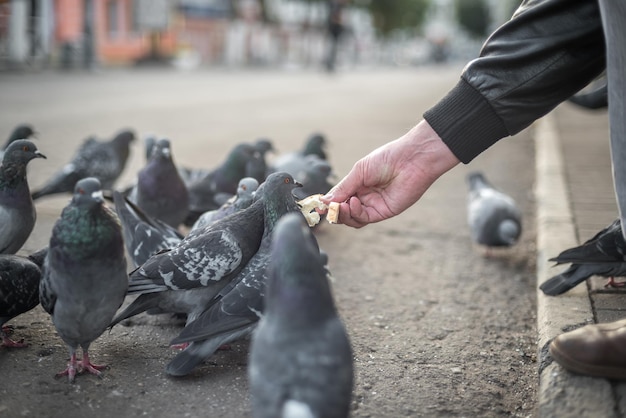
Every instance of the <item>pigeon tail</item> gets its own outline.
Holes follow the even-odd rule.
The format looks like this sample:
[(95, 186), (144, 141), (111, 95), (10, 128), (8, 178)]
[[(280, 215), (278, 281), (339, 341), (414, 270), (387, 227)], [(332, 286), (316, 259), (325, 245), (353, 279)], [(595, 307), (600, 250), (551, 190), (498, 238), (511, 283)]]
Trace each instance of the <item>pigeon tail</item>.
[(135, 300), (113, 319), (108, 328), (112, 328), (119, 323), (124, 320), (146, 311), (150, 309), (158, 306), (159, 297), (159, 293), (145, 293), (138, 296)]
[(189, 345), (173, 359), (169, 363), (166, 368), (166, 373), (173, 376), (184, 376), (188, 374), (198, 365), (213, 354), (220, 346), (235, 340), (226, 335), (222, 335), (212, 339), (193, 342)]
[(588, 274), (582, 270), (580, 265), (574, 264), (562, 273), (552, 277), (540, 285), (540, 289), (548, 296), (556, 296), (565, 293), (587, 279), (592, 274)]
[(498, 229), (498, 233), (502, 241), (507, 245), (513, 245), (517, 241), (519, 237), (521, 232), (519, 223), (509, 219), (505, 219), (499, 224)]

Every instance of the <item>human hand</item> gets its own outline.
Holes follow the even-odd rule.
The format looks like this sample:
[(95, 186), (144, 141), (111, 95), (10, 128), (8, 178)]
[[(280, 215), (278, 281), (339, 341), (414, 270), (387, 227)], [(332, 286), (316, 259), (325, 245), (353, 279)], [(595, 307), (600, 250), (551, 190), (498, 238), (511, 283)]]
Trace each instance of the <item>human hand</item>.
[(378, 148), (355, 163), (351, 171), (320, 200), (325, 203), (340, 202), (339, 215), (339, 223), (358, 228), (396, 216), (414, 204), (433, 183), (438, 178), (460, 162), (424, 119), (419, 124), (401, 137)]

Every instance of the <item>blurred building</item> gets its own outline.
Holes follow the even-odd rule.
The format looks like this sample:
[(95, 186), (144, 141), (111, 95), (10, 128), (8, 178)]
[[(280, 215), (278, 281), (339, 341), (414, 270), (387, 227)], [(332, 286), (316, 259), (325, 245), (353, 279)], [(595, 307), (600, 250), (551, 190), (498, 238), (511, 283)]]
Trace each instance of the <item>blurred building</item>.
[[(89, 68), (94, 66), (127, 65), (146, 63), (170, 63), (181, 68), (194, 68), (200, 65), (297, 67), (318, 66), (322, 62), (325, 50), (327, 3), (322, 1), (291, 0), (222, 0), (0, 0), (0, 69), (13, 68)], [(345, 11), (349, 34), (342, 45), (341, 58), (344, 64), (375, 59), (378, 54), (371, 17), (364, 9), (351, 7)]]

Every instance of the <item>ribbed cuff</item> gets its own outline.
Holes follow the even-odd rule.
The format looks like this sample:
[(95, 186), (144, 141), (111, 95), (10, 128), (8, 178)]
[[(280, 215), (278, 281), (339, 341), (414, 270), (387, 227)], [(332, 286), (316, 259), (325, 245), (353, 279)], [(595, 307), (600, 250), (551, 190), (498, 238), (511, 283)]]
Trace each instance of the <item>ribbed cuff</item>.
[(437, 133), (460, 161), (466, 164), (503, 137), (510, 136), (504, 124), (484, 97), (462, 78), (455, 87), (433, 107), (425, 112), (423, 117)]

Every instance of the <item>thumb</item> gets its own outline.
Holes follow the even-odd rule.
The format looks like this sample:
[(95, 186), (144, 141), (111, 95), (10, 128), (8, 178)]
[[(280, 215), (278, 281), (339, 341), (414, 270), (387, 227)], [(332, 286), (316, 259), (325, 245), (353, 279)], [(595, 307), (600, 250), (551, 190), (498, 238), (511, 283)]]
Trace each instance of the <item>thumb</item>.
[(333, 202), (342, 202), (347, 201), (350, 197), (355, 195), (358, 188), (359, 183), (355, 178), (355, 177), (351, 171), (347, 176), (342, 179), (338, 184), (331, 188), (332, 189), (319, 199), (326, 204)]

